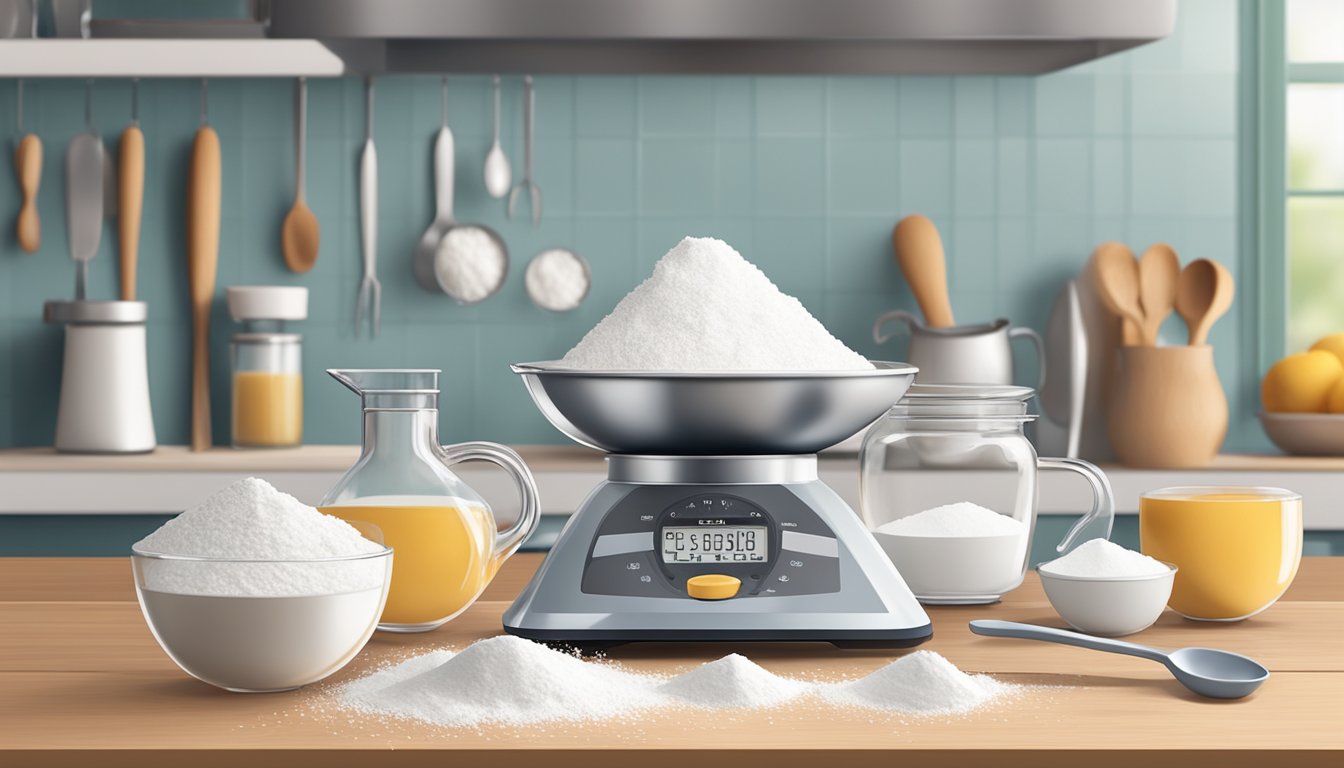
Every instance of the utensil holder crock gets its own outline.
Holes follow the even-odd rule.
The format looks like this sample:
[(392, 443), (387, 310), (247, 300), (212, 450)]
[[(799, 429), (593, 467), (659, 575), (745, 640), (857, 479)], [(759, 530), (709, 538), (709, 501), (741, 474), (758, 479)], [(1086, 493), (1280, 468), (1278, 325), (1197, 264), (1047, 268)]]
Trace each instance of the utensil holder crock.
[(1185, 468), (1206, 466), (1217, 454), (1222, 446), (1228, 427), (1228, 403), (1214, 364), (1213, 349), (1210, 345), (1184, 346), (1164, 347), (1133, 346), (1120, 348), (1109, 406), (1109, 433), (1112, 444), (1122, 463), (1130, 466), (1154, 468)]

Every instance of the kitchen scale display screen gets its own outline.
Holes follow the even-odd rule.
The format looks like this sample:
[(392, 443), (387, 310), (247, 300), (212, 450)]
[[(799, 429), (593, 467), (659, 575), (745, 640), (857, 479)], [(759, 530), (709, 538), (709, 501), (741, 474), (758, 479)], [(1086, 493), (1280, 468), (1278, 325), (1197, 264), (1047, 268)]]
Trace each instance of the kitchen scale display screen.
[(765, 562), (768, 554), (767, 526), (733, 526), (699, 527), (679, 526), (663, 528), (662, 558), (664, 563), (704, 563)]

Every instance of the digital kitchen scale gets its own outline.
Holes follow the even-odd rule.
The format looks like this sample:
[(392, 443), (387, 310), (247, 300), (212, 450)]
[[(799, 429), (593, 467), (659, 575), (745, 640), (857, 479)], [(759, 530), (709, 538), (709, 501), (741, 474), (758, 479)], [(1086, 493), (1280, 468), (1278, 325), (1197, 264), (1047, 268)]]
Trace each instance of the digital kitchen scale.
[(901, 398), (917, 369), (898, 363), (878, 363), (872, 371), (801, 373), (657, 374), (566, 369), (555, 363), (514, 365), (539, 408), (558, 429), (581, 444), (607, 451), (608, 475), (570, 519), (532, 581), (503, 616), (504, 630), (529, 639), (592, 649), (639, 641), (822, 641), (845, 647), (903, 647), (917, 644), (932, 636), (931, 622), (889, 560), (851, 508), (818, 478), (816, 452), (857, 432)]

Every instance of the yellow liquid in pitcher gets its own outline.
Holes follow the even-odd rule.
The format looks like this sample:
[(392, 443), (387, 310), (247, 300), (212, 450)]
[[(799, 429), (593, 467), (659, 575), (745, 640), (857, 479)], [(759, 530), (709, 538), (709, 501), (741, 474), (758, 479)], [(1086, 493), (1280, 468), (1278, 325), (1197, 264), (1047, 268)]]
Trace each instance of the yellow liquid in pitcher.
[(479, 503), (457, 499), (405, 497), (383, 497), (363, 500), (361, 506), (332, 506), (319, 508), (324, 512), (346, 520), (372, 523), (381, 529), (385, 544), (394, 550), (392, 575), (388, 598), (380, 620), (381, 624), (412, 626), (439, 623), (453, 617), (471, 605), (493, 578), (498, 566), (492, 555), (496, 526), (491, 512)]

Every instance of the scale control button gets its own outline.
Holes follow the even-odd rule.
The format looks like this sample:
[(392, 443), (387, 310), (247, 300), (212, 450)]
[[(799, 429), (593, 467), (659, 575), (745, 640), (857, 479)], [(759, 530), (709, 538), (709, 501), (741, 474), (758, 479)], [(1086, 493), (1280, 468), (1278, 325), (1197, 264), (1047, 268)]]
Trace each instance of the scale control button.
[(735, 597), (739, 590), (741, 585), (740, 579), (730, 576), (718, 574), (704, 574), (691, 577), (686, 582), (687, 592), (690, 597), (703, 600), (720, 600)]

